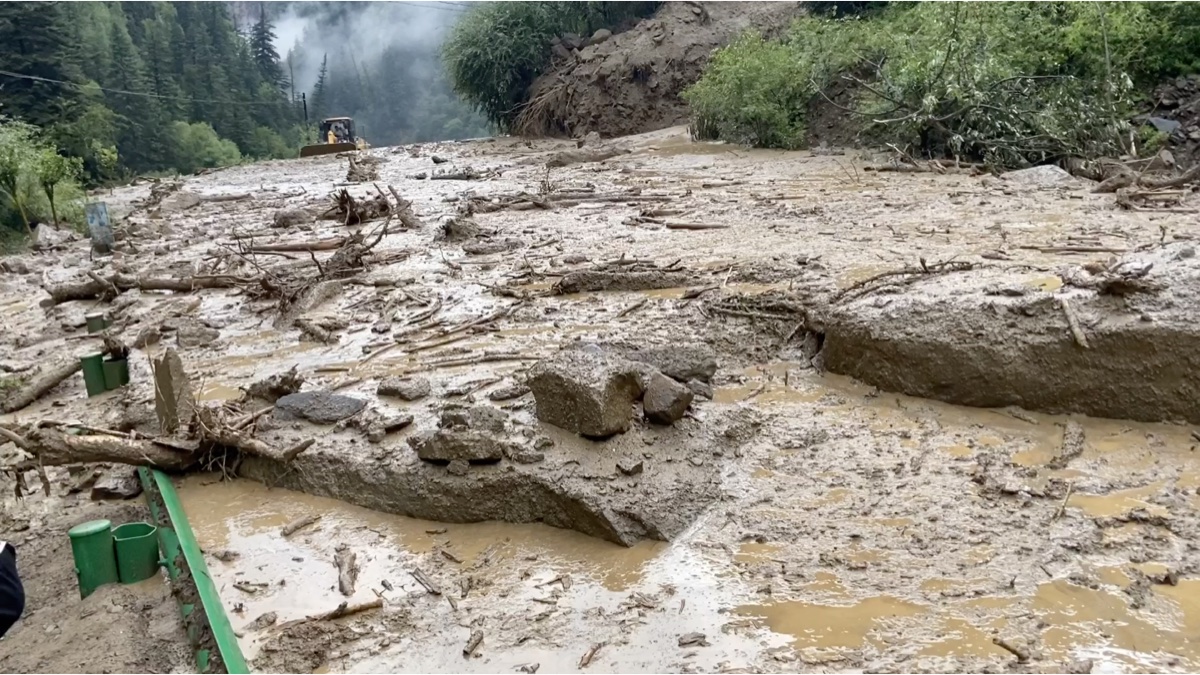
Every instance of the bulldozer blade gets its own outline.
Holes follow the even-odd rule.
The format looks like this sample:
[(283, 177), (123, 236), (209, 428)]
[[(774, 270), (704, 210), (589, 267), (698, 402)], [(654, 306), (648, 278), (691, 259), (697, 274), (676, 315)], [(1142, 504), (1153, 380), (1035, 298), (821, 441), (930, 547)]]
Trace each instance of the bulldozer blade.
[(325, 143), (305, 146), (301, 148), (300, 153), (301, 158), (353, 151), (357, 150), (356, 143)]

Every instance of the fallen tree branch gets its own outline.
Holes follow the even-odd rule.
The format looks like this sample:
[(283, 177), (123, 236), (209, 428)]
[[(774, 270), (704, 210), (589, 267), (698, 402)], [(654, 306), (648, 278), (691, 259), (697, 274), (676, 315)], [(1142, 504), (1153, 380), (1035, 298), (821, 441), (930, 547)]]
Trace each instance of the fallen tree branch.
[(11, 413), (25, 408), (43, 396), (73, 374), (81, 370), (81, 362), (77, 359), (71, 359), (48, 369), (29, 380), (26, 385), (6, 398), (0, 408), (3, 413)]
[(55, 304), (76, 300), (101, 298), (114, 287), (122, 291), (136, 288), (143, 291), (163, 291), (190, 292), (197, 289), (210, 288), (233, 288), (241, 285), (257, 283), (257, 279), (252, 277), (240, 277), (228, 275), (217, 275), (182, 277), (175, 278), (167, 277), (152, 278), (118, 274), (108, 279), (68, 282), (44, 286)]

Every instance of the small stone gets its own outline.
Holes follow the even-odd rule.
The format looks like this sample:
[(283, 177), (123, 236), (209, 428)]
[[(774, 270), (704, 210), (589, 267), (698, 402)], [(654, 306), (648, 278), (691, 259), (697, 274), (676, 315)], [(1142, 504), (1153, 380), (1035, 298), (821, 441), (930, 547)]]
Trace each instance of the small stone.
[(704, 465), (704, 461), (701, 457), (689, 457), (689, 462), (695, 466), (700, 467)]
[(680, 636), (678, 639), (678, 644), (680, 647), (689, 646), (709, 646), (705, 633), (693, 632)]
[(530, 392), (529, 388), (525, 384), (517, 382), (512, 382), (501, 385), (487, 394), (488, 399), (494, 401), (505, 401), (517, 398)]
[(268, 612), (261, 615), (249, 624), (247, 626), (247, 630), (256, 631), (264, 629), (273, 625), (277, 622), (277, 612)]
[(187, 323), (178, 327), (176, 334), (177, 345), (181, 348), (187, 348), (207, 346), (217, 340), (220, 336), (220, 331), (216, 329), (196, 323)]
[(444, 409), (440, 419), (440, 427), (444, 429), (463, 428), (481, 431), (490, 431), (496, 433), (502, 433), (506, 431), (508, 415), (503, 411), (490, 405), (477, 405), (466, 407), (454, 405)]
[(407, 378), (390, 377), (381, 381), (377, 388), (377, 395), (384, 396), (393, 396), (406, 401), (414, 401), (428, 396), (431, 392), (431, 384), (429, 380), (423, 377)]
[(536, 449), (541, 450), (545, 450), (554, 446), (555, 444), (553, 440), (547, 436), (542, 435), (534, 438), (533, 442)]
[(590, 260), (587, 256), (580, 254), (572, 254), (565, 256), (562, 260), (563, 264), (570, 265), (580, 264), (588, 262)]
[(483, 462), (497, 461), (503, 458), (508, 444), (495, 438), (495, 434), (463, 429), (442, 429), (435, 432), (408, 438), (408, 444), (416, 451), (419, 458), (426, 461), (449, 462), (456, 460)]
[(310, 223), (314, 221), (313, 215), (302, 209), (281, 209), (274, 214), (273, 221), (274, 227), (279, 228), (293, 227)]
[(646, 417), (651, 423), (669, 425), (682, 418), (693, 400), (694, 395), (689, 388), (664, 375), (659, 374), (654, 376), (648, 384), (643, 400), (643, 409)]
[(240, 557), (239, 553), (235, 551), (227, 549), (221, 549), (212, 553), (212, 556), (217, 560), (228, 563), (233, 561)]
[(545, 457), (544, 453), (538, 450), (522, 447), (518, 447), (507, 451), (508, 458), (512, 461), (519, 464), (532, 464), (544, 461)]
[(466, 461), (461, 459), (457, 459), (451, 461), (447, 466), (447, 471), (450, 475), (459, 476), (465, 476), (469, 471), (469, 463)]
[(710, 384), (694, 379), (688, 381), (687, 384), (688, 389), (697, 397), (708, 400), (712, 399), (714, 394), (712, 386)]
[(112, 499), (117, 500), (132, 499), (142, 494), (143, 488), (134, 471), (127, 466), (109, 471), (95, 482), (91, 490), (91, 500), (105, 500)]
[(625, 475), (631, 476), (642, 473), (644, 469), (644, 462), (641, 460), (635, 460), (631, 458), (625, 458), (617, 461), (617, 467), (619, 471)]

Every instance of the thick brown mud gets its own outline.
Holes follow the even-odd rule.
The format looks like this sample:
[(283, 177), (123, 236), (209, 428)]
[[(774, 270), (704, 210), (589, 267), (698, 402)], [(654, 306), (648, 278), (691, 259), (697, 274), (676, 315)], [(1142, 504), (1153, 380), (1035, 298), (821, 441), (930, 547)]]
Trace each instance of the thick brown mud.
[[(1171, 215), (1121, 210), (1086, 186), (1017, 187), (990, 176), (866, 173), (864, 159), (694, 144), (678, 130), (619, 141), (630, 153), (547, 171), (536, 165), (569, 145), (510, 140), (377, 151), (381, 179), (409, 199), (427, 228), (388, 233), (369, 268), (300, 316), (334, 329), (330, 342), (313, 341), (277, 318), (277, 303), (234, 288), (185, 293), (126, 291), (113, 303), (81, 299), (43, 307), (46, 285), (98, 272), (255, 274), (238, 241), (250, 230), (256, 245), (329, 239), (348, 229), (331, 222), (272, 229), (275, 209), (314, 206), (345, 176), (345, 161), (331, 157), (236, 167), (186, 180), (185, 189), (203, 195), (251, 193), (250, 199), (131, 214), (124, 226), (138, 250), (90, 261), (84, 244), (21, 258), (32, 271), (0, 276), (6, 367), (88, 352), (84, 314), (113, 311), (126, 341), (153, 327), (162, 342), (133, 350), (130, 387), (86, 400), (76, 378), (1, 422), (69, 420), (121, 433), (158, 434), (149, 357), (177, 347), (201, 405), (244, 414), (267, 404), (241, 400), (252, 383), (296, 367), (308, 392), (328, 388), (364, 402), (363, 420), (412, 415), (412, 423), (378, 435), (354, 419), (328, 426), (265, 414), (251, 429), (256, 438), (281, 449), (311, 437), (313, 445), (287, 464), (247, 457), (183, 479), (182, 495), (246, 650), (262, 671), (509, 671), (538, 664), (541, 671), (1185, 671), (1200, 669), (1200, 608), (1196, 603), (1200, 461), (1191, 427), (1167, 421), (1195, 421), (1194, 258), (1185, 253), (1200, 224)], [(710, 400), (699, 394), (674, 427), (634, 419), (629, 432), (593, 443), (538, 421), (533, 397), (518, 387), (528, 367), (565, 349), (679, 351), (700, 344), (717, 356)], [(408, 440), (437, 430), (448, 410), (480, 405), (495, 409), (509, 454), (455, 467), (418, 459)], [(468, 201), (486, 241), (518, 240), (516, 250), (474, 254), (436, 234)], [(492, 174), (478, 181), (410, 181), (434, 153)], [(527, 210), (500, 208), (513, 194), (574, 190), (573, 204)], [(1090, 285), (1079, 269), (1139, 271), (1142, 289)], [(429, 393), (411, 400), (376, 393), (382, 379), (426, 377)], [(361, 569), (352, 595), (339, 593), (335, 548), (354, 550)], [(287, 622), (380, 597), (384, 607), (335, 621)], [(578, 271), (609, 286), (565, 294), (559, 281)], [(62, 522), (85, 519), (84, 496), (66, 495), (60, 504)], [(145, 185), (107, 196), (118, 219)], [(281, 527), (308, 514), (322, 519), (285, 539)], [(180, 330), (217, 335), (207, 345), (178, 340)], [(419, 568), (443, 593), (431, 595), (411, 574)], [(484, 635), (470, 658), (462, 652), (476, 630)], [(1066, 299), (1086, 347), (1069, 324)], [(673, 286), (649, 288), (666, 273)]]

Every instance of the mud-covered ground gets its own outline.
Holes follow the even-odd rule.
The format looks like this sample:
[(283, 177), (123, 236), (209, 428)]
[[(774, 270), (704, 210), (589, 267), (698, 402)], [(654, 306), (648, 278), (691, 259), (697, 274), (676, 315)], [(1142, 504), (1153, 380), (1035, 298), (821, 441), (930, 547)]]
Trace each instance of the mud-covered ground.
[[(277, 318), (276, 303), (243, 290), (207, 289), (186, 293), (124, 291), (116, 302), (119, 332), (131, 342), (145, 327), (167, 327), (153, 354), (200, 326), (218, 332), (212, 343), (178, 348), (202, 402), (236, 402), (250, 383), (297, 366), (309, 390), (353, 382), (338, 392), (367, 401), (372, 414), (412, 414), (413, 424), (371, 443), (360, 428), (275, 420), (257, 431), (273, 443), (315, 439), (291, 468), (248, 462), (241, 473), (274, 486), (207, 473), (183, 480), (182, 495), (217, 582), (245, 649), (259, 670), (292, 671), (555, 671), (1193, 671), (1200, 668), (1200, 590), (1196, 580), (1200, 463), (1189, 426), (1052, 415), (1015, 408), (969, 408), (891, 393), (822, 370), (822, 339), (841, 367), (953, 401), (1001, 382), (1013, 401), (1058, 410), (1121, 410), (1122, 391), (1106, 381), (1089, 402), (1069, 370), (1078, 354), (1112, 356), (1106, 341), (1126, 324), (1113, 300), (1073, 285), (1073, 268), (1112, 256), (1169, 253), (1144, 279), (1190, 278), (1188, 242), (1200, 233), (1194, 214), (1125, 210), (1075, 178), (1034, 182), (966, 174), (871, 172), (857, 155), (816, 156), (691, 143), (676, 129), (619, 141), (628, 154), (546, 170), (541, 163), (573, 145), (511, 140), (377, 150), (380, 186), (394, 185), (426, 226), (385, 236), (366, 272), (305, 315), (333, 329), (335, 342), (312, 342)], [(346, 174), (346, 160), (328, 157), (237, 167), (193, 178), (152, 212), (136, 208), (123, 227), (136, 250), (90, 261), (85, 243), (20, 258), (30, 273), (0, 275), (7, 364), (18, 366), (86, 350), (81, 317), (99, 305), (90, 299), (43, 307), (44, 286), (119, 267), (138, 274), (256, 275), (260, 265), (314, 265), (306, 252), (254, 256), (236, 243), (316, 241), (352, 230), (329, 221), (271, 228), (278, 208), (320, 204)], [(625, 349), (704, 343), (718, 356), (712, 394), (671, 429), (638, 422), (630, 432), (599, 444), (538, 423), (531, 395), (501, 396), (531, 363), (582, 343)], [(406, 439), (433, 428), (443, 407), (468, 400), (505, 411), (505, 434), (543, 452), (542, 461), (474, 465), (462, 476), (416, 460)], [(88, 401), (77, 376), (5, 422), (53, 419), (155, 433), (147, 350), (131, 356), (132, 386)], [(1195, 357), (1164, 342), (1145, 352), (1153, 368), (1139, 372), (1136, 349), (1112, 363), (1132, 390), (1126, 417), (1171, 419), (1193, 383), (1178, 376)], [(455, 241), (436, 234), (467, 196), (588, 192), (609, 201), (580, 197), (553, 208), (474, 210), (484, 236)], [(1136, 325), (1174, 326), (1192, 311), (1182, 291), (1166, 287), (1139, 304)], [(607, 287), (632, 283), (624, 268), (662, 288), (550, 294), (565, 274), (600, 270)], [(374, 393), (382, 377), (414, 374), (430, 379), (431, 393), (411, 403)], [(355, 553), (361, 570), (351, 596), (340, 594), (335, 557), (340, 546)], [(287, 622), (378, 597), (385, 606), (337, 621)], [(474, 180), (416, 180), (411, 175), (470, 166), (484, 175)], [(150, 191), (142, 185), (104, 197), (119, 216)], [(1057, 306), (1065, 296), (1078, 308), (1086, 352)], [(319, 521), (285, 539), (279, 530), (297, 517), (322, 514)], [(444, 331), (508, 310), (445, 343)], [(855, 322), (865, 316), (887, 328), (863, 337)], [(963, 321), (941, 323), (929, 306), (952, 308)], [(1053, 386), (1066, 392), (1057, 404), (1035, 394)], [(442, 593), (430, 594), (412, 574), (419, 569)], [(641, 474), (617, 470), (629, 458), (643, 461)], [(1071, 350), (1039, 362), (1041, 346)], [(910, 381), (897, 359), (915, 354)], [(468, 658), (462, 653), (477, 631), (483, 638)], [(348, 187), (358, 197), (376, 193), (366, 184)], [(202, 198), (246, 193), (234, 202)]]

